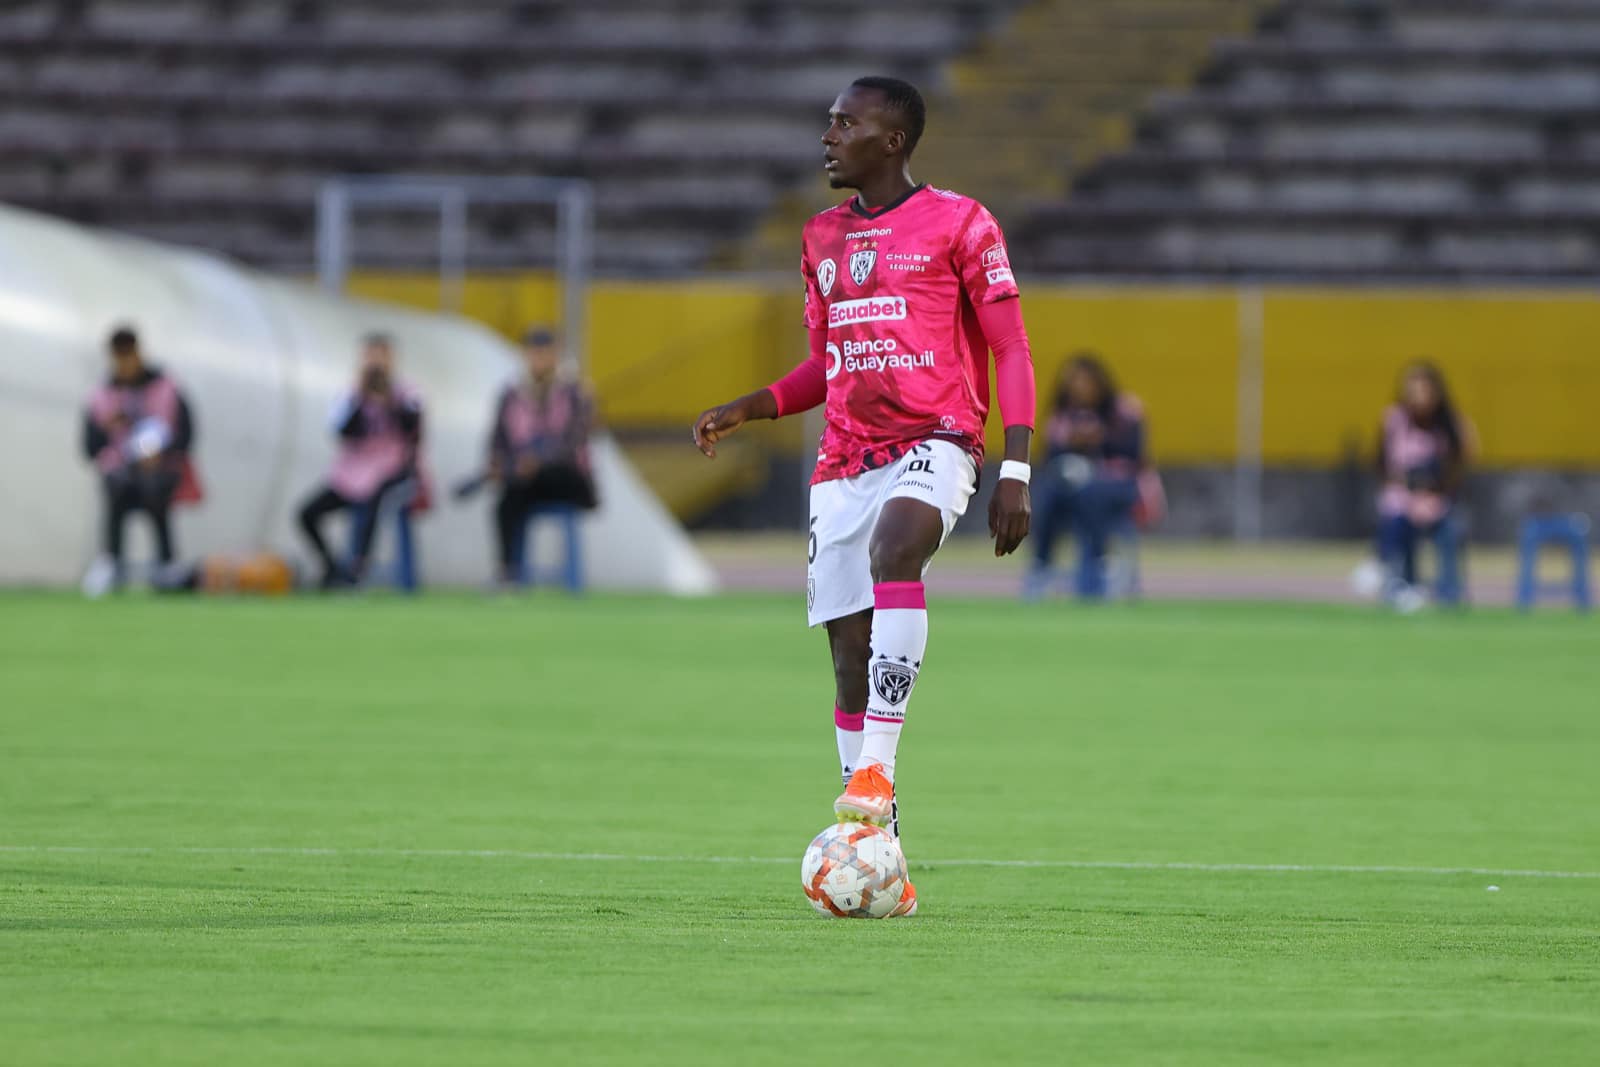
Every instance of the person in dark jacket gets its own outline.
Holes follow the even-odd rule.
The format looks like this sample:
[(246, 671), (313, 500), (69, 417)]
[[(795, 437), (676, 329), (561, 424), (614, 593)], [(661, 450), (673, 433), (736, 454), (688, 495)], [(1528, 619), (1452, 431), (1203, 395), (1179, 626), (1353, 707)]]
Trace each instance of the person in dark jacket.
[(88, 397), (83, 416), (82, 449), (99, 474), (104, 502), (101, 554), (85, 579), (85, 591), (95, 596), (125, 581), (124, 532), (127, 518), (137, 511), (147, 514), (153, 526), (158, 558), (162, 564), (171, 563), (176, 554), (169, 513), (182, 488), (195, 500), (198, 496), (188, 458), (196, 435), (191, 407), (171, 375), (145, 362), (137, 334), (129, 327), (119, 327), (108, 339), (111, 373)]
[(1030, 590), (1037, 595), (1048, 580), (1055, 541), (1069, 529), (1077, 540), (1079, 555), (1074, 589), (1080, 597), (1095, 598), (1106, 596), (1105, 558), (1110, 535), (1118, 526), (1128, 522), (1141, 498), (1140, 476), (1146, 470), (1146, 424), (1142, 406), (1136, 397), (1120, 391), (1106, 366), (1096, 354), (1085, 352), (1071, 358), (1057, 377), (1052, 415), (1045, 432), (1047, 454), (1034, 485), (1034, 564), (1030, 576)]

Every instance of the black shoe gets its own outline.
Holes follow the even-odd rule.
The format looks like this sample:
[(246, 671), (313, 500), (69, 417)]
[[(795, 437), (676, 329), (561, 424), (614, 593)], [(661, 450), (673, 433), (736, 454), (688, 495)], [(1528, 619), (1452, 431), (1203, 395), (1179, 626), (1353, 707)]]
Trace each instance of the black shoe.
[(359, 584), (355, 576), (342, 566), (336, 566), (325, 571), (320, 582), (320, 590), (325, 591), (334, 591), (353, 589)]

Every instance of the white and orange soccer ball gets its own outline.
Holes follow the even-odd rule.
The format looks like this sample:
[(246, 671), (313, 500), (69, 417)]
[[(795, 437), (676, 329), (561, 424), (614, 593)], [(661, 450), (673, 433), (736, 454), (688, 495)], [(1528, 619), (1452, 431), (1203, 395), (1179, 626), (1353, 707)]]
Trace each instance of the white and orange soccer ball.
[(887, 830), (870, 824), (842, 822), (830, 826), (816, 836), (804, 854), (801, 871), (802, 888), (816, 910), (826, 916), (849, 918), (887, 918), (901, 900), (907, 881), (906, 861), (898, 844)]

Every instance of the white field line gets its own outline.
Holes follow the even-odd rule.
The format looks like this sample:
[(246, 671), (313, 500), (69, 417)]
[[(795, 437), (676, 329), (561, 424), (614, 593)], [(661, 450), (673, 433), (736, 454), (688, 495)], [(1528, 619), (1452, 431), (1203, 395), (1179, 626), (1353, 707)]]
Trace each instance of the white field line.
[[(348, 858), (390, 858), (491, 859), (548, 862), (622, 862), (707, 865), (716, 864), (797, 864), (798, 858), (739, 856), (649, 855), (505, 850), (219, 846), (210, 847), (150, 846), (0, 845), (0, 853), (111, 855), (236, 855)], [(1465, 875), (1546, 879), (1600, 879), (1600, 871), (1572, 871), (1470, 867), (1439, 867), (1392, 865), (1274, 864), (972, 858), (917, 860), (913, 868), (956, 867), (1230, 873), (1312, 873), (1453, 876)]]

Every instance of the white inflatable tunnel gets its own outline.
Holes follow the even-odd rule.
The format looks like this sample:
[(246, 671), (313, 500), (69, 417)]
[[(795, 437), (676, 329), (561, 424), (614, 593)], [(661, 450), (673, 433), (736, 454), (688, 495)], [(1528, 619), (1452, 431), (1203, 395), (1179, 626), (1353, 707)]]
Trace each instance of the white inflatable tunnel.
[[(437, 483), (435, 507), (416, 524), (421, 572), (426, 584), (477, 585), (491, 577), (493, 556), (488, 495), (457, 505), (443, 488), (479, 469), (493, 397), (515, 372), (515, 351), (499, 337), (469, 320), (324, 295), (310, 286), (254, 272), (212, 255), (96, 232), (38, 215), (0, 207), (0, 531), (0, 583), (62, 586), (76, 581), (98, 549), (99, 488), (81, 449), (82, 410), (88, 392), (108, 371), (106, 339), (117, 323), (135, 326), (149, 361), (170, 371), (186, 391), (196, 414), (196, 461), (207, 495), (202, 504), (174, 512), (181, 556), (269, 549), (306, 560), (293, 525), (296, 506), (325, 476), (333, 451), (328, 416), (337, 394), (352, 383), (360, 337), (377, 329), (396, 338), (398, 375), (419, 387), (426, 401), (425, 459)], [(697, 595), (714, 591), (715, 574), (609, 439), (599, 439), (594, 450), (602, 505), (582, 523), (586, 570), (592, 586)], [(149, 552), (142, 521), (134, 517), (129, 542), (133, 562)]]

